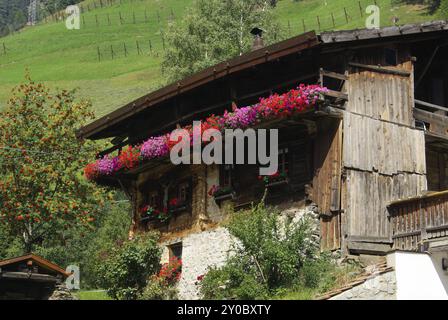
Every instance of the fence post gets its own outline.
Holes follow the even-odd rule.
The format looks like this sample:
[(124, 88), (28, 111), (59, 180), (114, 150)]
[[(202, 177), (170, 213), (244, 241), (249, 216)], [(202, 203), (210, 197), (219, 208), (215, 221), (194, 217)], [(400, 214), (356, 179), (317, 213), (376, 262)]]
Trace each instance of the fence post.
[(290, 20), (288, 20), (288, 32), (289, 36), (291, 33), (291, 29)]
[(321, 25), (319, 16), (317, 16), (318, 30), (321, 30)]
[(98, 17), (99, 16), (95, 15), (96, 27), (98, 27), (99, 26)]
[(122, 26), (123, 22), (121, 12), (119, 12), (120, 25), (121, 24)]
[(361, 3), (361, 1), (358, 1), (360, 12), (360, 16), (363, 17), (363, 11)]
[(97, 48), (98, 61), (100, 62), (101, 60), (101, 54), (99, 46)]
[(159, 11), (157, 11), (158, 24), (159, 23), (160, 25), (160, 20), (161, 20)]
[(306, 20), (302, 19), (302, 23), (303, 27), (305, 33), (306, 31), (306, 26), (305, 21)]
[(146, 7), (144, 13), (145, 19), (145, 23), (149, 22), (148, 21), (147, 10)]
[(127, 43), (123, 42), (124, 52), (126, 58), (127, 56), (127, 49), (126, 44)]
[(151, 53), (152, 51), (152, 43), (150, 39), (149, 40), (149, 47)]
[(111, 25), (110, 16), (108, 12), (107, 17), (109, 27)]
[(345, 7), (344, 8), (345, 17), (346, 19), (346, 23), (348, 23), (349, 22), (348, 17), (347, 11)]
[(3, 41), (3, 50), (5, 56), (7, 52), (7, 51), (5, 43)]
[(333, 23), (333, 27), (335, 27), (335, 20), (334, 15), (335, 14), (331, 13), (332, 23)]
[(138, 40), (136, 40), (136, 43), (138, 55), (142, 54), (141, 53), (141, 52)]
[(111, 49), (111, 56), (113, 60), (114, 58), (114, 54), (113, 47), (112, 43), (110, 47)]
[(133, 23), (136, 24), (136, 20), (135, 11), (133, 13)]
[(84, 28), (86, 25), (85, 18), (84, 14), (82, 17), (83, 23)]
[(161, 30), (161, 36), (163, 48), (164, 51), (165, 49), (165, 41), (164, 37), (163, 30)]

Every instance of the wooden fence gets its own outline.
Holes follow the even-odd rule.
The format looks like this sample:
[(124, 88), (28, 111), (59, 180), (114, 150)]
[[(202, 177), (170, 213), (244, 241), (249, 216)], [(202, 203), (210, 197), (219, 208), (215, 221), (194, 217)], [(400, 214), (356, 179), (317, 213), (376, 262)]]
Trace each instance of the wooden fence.
[(432, 193), (419, 197), (393, 202), (389, 207), (389, 211), (391, 219), (392, 229), (392, 236), (393, 244), (395, 249), (420, 251), (424, 242), (433, 239), (448, 236), (448, 191), (442, 192)]

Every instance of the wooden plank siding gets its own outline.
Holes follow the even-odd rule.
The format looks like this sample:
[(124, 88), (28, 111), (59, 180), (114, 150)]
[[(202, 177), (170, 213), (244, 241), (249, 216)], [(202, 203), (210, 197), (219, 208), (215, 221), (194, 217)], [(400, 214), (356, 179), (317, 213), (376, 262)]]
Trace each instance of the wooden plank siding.
[[(353, 66), (349, 67), (349, 79), (346, 84), (349, 100), (344, 111), (343, 142), (343, 158), (344, 176), (342, 190), (344, 227), (345, 248), (350, 248), (349, 243), (367, 243), (378, 244), (378, 251), (384, 251), (384, 244), (391, 244), (391, 228), (387, 210), (387, 206), (391, 201), (404, 197), (416, 196), (426, 189), (426, 174), (425, 141), (424, 133), (414, 128), (413, 105), (413, 66), (406, 47), (397, 48), (397, 64), (388, 68), (404, 71), (396, 74), (383, 72)], [(385, 66), (383, 47), (377, 50), (359, 52), (353, 57), (353, 62), (370, 65)]]
[(426, 177), (421, 175), (401, 174), (390, 176), (383, 175), (376, 172), (367, 172), (352, 170), (348, 170), (346, 178), (344, 182), (348, 191), (346, 195), (345, 209), (347, 214), (347, 231), (350, 240), (356, 241), (375, 242), (389, 242), (391, 234), (389, 218), (388, 217), (387, 205), (392, 201), (397, 199), (409, 197), (419, 194), (426, 186)]
[(422, 246), (424, 242), (433, 239), (440, 238), (448, 236), (448, 192), (442, 192), (440, 193), (406, 200), (402, 202), (394, 203), (389, 207), (391, 217), (393, 245), (394, 249), (404, 250), (419, 251), (423, 249)]
[(314, 159), (315, 174), (313, 180), (312, 200), (317, 204), (321, 215), (321, 250), (334, 250), (340, 248), (341, 234), (340, 200), (341, 190), (341, 181), (342, 125), (342, 121), (334, 121), (331, 123), (324, 123), (320, 125), (328, 128), (325, 130), (320, 130), (316, 138), (315, 146)]

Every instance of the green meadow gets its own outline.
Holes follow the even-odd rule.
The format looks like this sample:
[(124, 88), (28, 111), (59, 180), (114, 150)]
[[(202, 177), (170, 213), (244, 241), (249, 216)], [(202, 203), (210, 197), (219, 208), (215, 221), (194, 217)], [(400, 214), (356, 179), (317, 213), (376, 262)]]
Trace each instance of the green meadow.
[[(101, 116), (155, 89), (164, 82), (160, 67), (163, 54), (163, 32), (172, 21), (180, 19), (194, 0), (120, 0), (116, 0), (113, 5), (100, 7), (99, 0), (90, 0), (82, 3), (83, 10), (80, 30), (68, 30), (63, 20), (49, 20), (32, 27), (27, 27), (16, 33), (0, 39), (0, 109), (5, 105), (12, 88), (23, 80), (27, 69), (34, 80), (43, 82), (53, 88), (57, 87), (69, 89), (78, 88), (80, 96), (91, 99), (97, 116)], [(311, 30), (320, 30), (364, 28), (366, 16), (365, 9), (373, 0), (356, 1), (352, 0), (280, 0), (275, 11), (276, 15), (289, 37)], [(376, 2), (381, 9), (381, 26), (391, 25), (393, 16), (399, 17), (399, 24), (411, 23), (439, 19), (437, 13), (430, 15), (424, 6), (410, 5), (397, 5), (395, 0), (377, 0)], [(5, 44), (6, 54), (2, 51)]]

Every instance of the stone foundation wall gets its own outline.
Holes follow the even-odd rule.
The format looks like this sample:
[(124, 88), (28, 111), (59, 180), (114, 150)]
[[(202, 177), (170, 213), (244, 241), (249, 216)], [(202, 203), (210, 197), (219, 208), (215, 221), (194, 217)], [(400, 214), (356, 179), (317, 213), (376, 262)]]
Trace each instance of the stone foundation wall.
[(394, 271), (391, 271), (380, 275), (374, 276), (363, 283), (355, 287), (329, 299), (330, 300), (396, 300), (396, 276)]
[[(221, 227), (216, 229), (188, 235), (180, 240), (182, 241), (182, 276), (178, 284), (179, 298), (189, 300), (199, 299), (199, 287), (195, 284), (197, 281), (197, 277), (206, 273), (208, 268), (214, 266), (218, 267), (224, 264), (230, 252), (233, 241), (227, 229)], [(162, 262), (168, 261), (169, 257), (169, 249), (165, 248), (162, 258)]]

